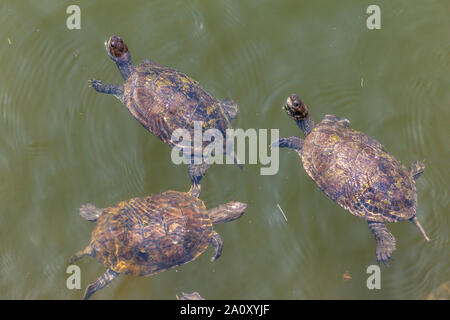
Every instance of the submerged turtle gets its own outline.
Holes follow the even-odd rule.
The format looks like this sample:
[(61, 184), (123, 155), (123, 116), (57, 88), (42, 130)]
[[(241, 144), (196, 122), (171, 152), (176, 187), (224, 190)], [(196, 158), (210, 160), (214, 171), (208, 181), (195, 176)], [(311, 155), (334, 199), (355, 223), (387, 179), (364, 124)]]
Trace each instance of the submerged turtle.
[(416, 216), (417, 199), (415, 181), (424, 170), (424, 164), (416, 162), (408, 169), (392, 156), (380, 143), (364, 134), (349, 128), (349, 120), (330, 115), (326, 115), (321, 122), (315, 125), (306, 106), (295, 93), (288, 97), (284, 108), (288, 115), (295, 120), (305, 136), (305, 140), (298, 137), (282, 138), (274, 142), (272, 146), (291, 148), (298, 152), (302, 160), (304, 168), (308, 174), (325, 194), (342, 207), (351, 213), (368, 221), (369, 226), (377, 242), (376, 257), (378, 263), (389, 260), (395, 248), (395, 238), (386, 228), (385, 223), (409, 220), (415, 224), (428, 242), (429, 240)]
[[(128, 109), (135, 118), (149, 131), (171, 147), (177, 146), (177, 141), (172, 141), (172, 134), (177, 129), (187, 129), (194, 140), (194, 122), (201, 122), (203, 130), (214, 128), (220, 130), (225, 138), (226, 129), (231, 128), (231, 121), (238, 115), (238, 105), (233, 101), (227, 98), (221, 102), (203, 89), (198, 82), (183, 73), (149, 60), (145, 60), (139, 65), (135, 67), (133, 63), (127, 46), (119, 36), (111, 36), (105, 44), (108, 55), (115, 62), (125, 81), (124, 85), (114, 84), (105, 84), (101, 81), (96, 79), (90, 80), (90, 85), (98, 92), (111, 94), (118, 98)], [(194, 158), (195, 151), (189, 145), (191, 158), (188, 170), (192, 183), (192, 189), (197, 197), (200, 191), (200, 181), (209, 167), (209, 161)], [(226, 151), (224, 138), (224, 151)], [(206, 145), (205, 141), (202, 146)]]
[(88, 299), (92, 294), (106, 286), (121, 273), (139, 276), (148, 276), (167, 269), (193, 261), (211, 244), (214, 248), (215, 253), (211, 261), (215, 261), (221, 255), (223, 243), (218, 233), (213, 230), (213, 225), (238, 219), (244, 212), (247, 206), (245, 203), (233, 202), (221, 205), (208, 211), (202, 201), (188, 193), (171, 191), (121, 202), (113, 206), (102, 209), (97, 208), (91, 204), (86, 204), (80, 208), (80, 215), (87, 220), (96, 222), (92, 235), (90, 244), (83, 250), (76, 253), (71, 259), (70, 264), (86, 255), (93, 256), (107, 268), (106, 272), (95, 281), (89, 284), (84, 295), (84, 299)]
[(205, 300), (198, 292), (194, 292), (189, 294), (190, 293), (186, 293), (182, 292), (182, 293), (179, 298), (178, 294), (177, 296), (177, 300)]
[(450, 281), (448, 281), (441, 284), (441, 285), (434, 289), (430, 293), (427, 297), (426, 299), (429, 300), (450, 300)]

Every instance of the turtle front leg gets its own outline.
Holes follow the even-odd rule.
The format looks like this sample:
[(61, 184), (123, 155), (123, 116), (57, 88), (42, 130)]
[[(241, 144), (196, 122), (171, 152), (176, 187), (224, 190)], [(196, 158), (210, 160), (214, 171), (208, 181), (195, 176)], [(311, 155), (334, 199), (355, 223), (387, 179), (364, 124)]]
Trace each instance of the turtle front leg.
[(76, 261), (83, 257), (88, 255), (89, 256), (94, 256), (94, 251), (90, 245), (89, 245), (83, 250), (79, 251), (73, 255), (70, 259), (69, 263), (72, 264)]
[(90, 87), (91, 87), (98, 92), (107, 94), (111, 94), (115, 96), (123, 103), (124, 101), (123, 97), (124, 89), (122, 85), (112, 84), (105, 84), (100, 80), (93, 79), (88, 81)]
[(231, 120), (236, 118), (238, 114), (238, 105), (231, 99), (225, 99), (221, 101), (222, 107), (224, 108), (228, 115), (230, 119)]
[(396, 242), (394, 236), (389, 232), (384, 223), (379, 222), (375, 222), (369, 221), (368, 224), (374, 236), (377, 243), (376, 254), (377, 263), (383, 262), (385, 264), (392, 256), (393, 251), (396, 249)]
[(106, 272), (95, 281), (89, 284), (85, 291), (84, 300), (88, 300), (95, 292), (109, 285), (111, 281), (112, 281), (120, 274), (108, 268)]
[(96, 207), (93, 204), (87, 203), (83, 205), (82, 205), (80, 209), (80, 216), (89, 221), (95, 222), (103, 213), (103, 210)]
[(304, 143), (304, 139), (294, 136), (293, 137), (283, 138), (281, 138), (271, 143), (271, 148), (275, 147), (284, 148), (290, 148), (300, 152), (302, 148)]
[(218, 259), (221, 255), (223, 247), (223, 242), (219, 234), (215, 231), (214, 230), (209, 240), (210, 244), (214, 247), (215, 253), (215, 255), (211, 258), (211, 262), (213, 262)]

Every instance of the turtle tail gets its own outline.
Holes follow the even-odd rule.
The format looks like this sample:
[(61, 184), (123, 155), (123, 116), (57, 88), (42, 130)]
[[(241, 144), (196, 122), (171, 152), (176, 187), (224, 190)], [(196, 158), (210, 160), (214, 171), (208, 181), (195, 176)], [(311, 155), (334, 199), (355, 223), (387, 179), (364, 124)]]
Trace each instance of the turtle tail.
[(414, 218), (409, 219), (419, 230), (426, 240), (426, 241), (430, 241), (429, 237), (426, 234), (423, 228), (418, 220), (416, 216), (412, 217)]
[(241, 164), (241, 162), (237, 156), (236, 152), (233, 151), (230, 155), (232, 157), (234, 164), (235, 164), (243, 171), (245, 171), (243, 164)]

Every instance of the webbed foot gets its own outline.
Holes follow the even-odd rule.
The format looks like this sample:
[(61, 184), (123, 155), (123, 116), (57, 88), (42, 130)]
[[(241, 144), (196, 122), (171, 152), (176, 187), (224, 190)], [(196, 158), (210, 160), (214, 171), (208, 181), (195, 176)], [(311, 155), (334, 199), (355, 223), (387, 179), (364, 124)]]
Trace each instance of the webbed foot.
[(98, 92), (103, 92), (102, 88), (104, 87), (104, 83), (100, 80), (94, 79), (90, 79), (92, 80), (88, 80), (88, 85)]
[(89, 244), (86, 248), (80, 251), (79, 251), (72, 256), (69, 261), (69, 264), (73, 264), (74, 262), (87, 255), (89, 256), (93, 256), (94, 254), (94, 252), (91, 246)]
[(375, 238), (377, 243), (376, 254), (377, 263), (379, 264), (384, 263), (386, 266), (387, 261), (391, 259), (393, 251), (395, 251), (396, 247), (395, 245), (396, 243), (394, 236), (388, 231), (384, 223), (378, 222), (368, 222), (370, 228)]
[(123, 103), (123, 97), (124, 89), (122, 85), (112, 84), (104, 84), (102, 80), (92, 79), (88, 81), (89, 87), (91, 87), (98, 92), (107, 94), (111, 94), (115, 96)]
[(417, 180), (423, 172), (425, 168), (425, 164), (419, 161), (415, 161), (417, 162), (412, 163), (410, 167), (410, 170), (411, 174), (415, 180)]
[(294, 137), (282, 138), (281, 138), (273, 142), (270, 146), (272, 148), (276, 147), (281, 148), (289, 148), (294, 149), (300, 152), (302, 148), (304, 143), (304, 139), (298, 137), (292, 136)]
[(231, 99), (223, 99), (221, 103), (228, 115), (231, 120), (236, 118), (238, 114), (238, 105)]
[(89, 299), (95, 292), (109, 285), (111, 281), (113, 281), (119, 274), (111, 269), (107, 269), (107, 271), (95, 281), (89, 284), (87, 288), (86, 289), (85, 294), (83, 298), (85, 300)]
[(223, 242), (219, 234), (215, 231), (214, 230), (211, 236), (210, 241), (210, 242), (214, 248), (215, 252), (215, 255), (211, 258), (211, 262), (213, 262), (218, 259), (221, 255), (223, 247)]
[(377, 263), (381, 265), (381, 262), (386, 265), (387, 265), (387, 261), (391, 259), (393, 251), (395, 251), (395, 244), (389, 243), (379, 243), (377, 246), (376, 251), (376, 255)]
[(200, 193), (200, 182), (206, 173), (207, 169), (211, 166), (207, 162), (203, 162), (200, 164), (190, 164), (188, 167), (188, 172), (191, 179), (192, 184), (190, 192), (192, 196), (197, 197)]

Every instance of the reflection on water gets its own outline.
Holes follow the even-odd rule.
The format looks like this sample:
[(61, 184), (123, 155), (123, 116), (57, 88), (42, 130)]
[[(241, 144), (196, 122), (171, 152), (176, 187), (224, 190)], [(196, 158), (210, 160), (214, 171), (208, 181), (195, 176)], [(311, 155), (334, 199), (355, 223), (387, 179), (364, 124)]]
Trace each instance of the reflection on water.
[[(234, 200), (249, 203), (246, 215), (238, 221), (216, 227), (224, 241), (224, 252), (220, 259), (210, 264), (208, 253), (189, 264), (146, 278), (123, 276), (94, 298), (121, 299), (172, 299), (180, 292), (199, 292), (210, 299), (225, 299), (424, 298), (435, 288), (449, 279), (449, 158), (450, 46), (446, 32), (450, 27), (447, 15), (450, 5), (442, 1), (381, 1), (382, 30), (370, 31), (365, 28), (366, 8), (359, 0), (343, 3), (332, 1), (244, 1), (140, 1), (129, 5), (119, 1), (101, 1), (81, 5), (82, 30), (68, 31), (65, 26), (65, 4), (55, 1), (37, 2), (9, 1), (0, 2), (0, 61), (2, 73), (0, 87), (0, 298), (53, 299), (80, 299), (83, 290), (70, 291), (65, 287), (67, 263), (71, 254), (85, 245), (92, 229), (78, 214), (78, 208), (87, 201), (105, 207), (122, 200), (170, 189), (187, 190), (190, 182), (185, 167), (171, 164), (169, 148), (139, 125), (119, 101), (97, 94), (87, 86), (87, 80), (94, 77), (121, 84), (121, 76), (105, 52), (103, 42), (113, 33), (126, 39), (136, 63), (149, 58), (189, 74), (219, 99), (230, 97), (240, 105), (240, 114), (233, 124), (235, 128), (280, 128), (280, 136), (300, 135), (300, 131), (280, 108), (288, 94), (297, 93), (308, 105), (316, 122), (329, 112), (349, 119), (352, 127), (377, 139), (397, 158), (408, 166), (413, 161), (424, 160), (427, 168), (417, 183), (418, 199), (417, 215), (432, 241), (427, 244), (412, 224), (404, 223), (387, 225), (397, 240), (397, 249), (389, 268), (382, 267), (382, 289), (370, 291), (365, 287), (367, 266), (375, 263), (375, 243), (365, 221), (352, 216), (328, 199), (306, 175), (296, 152), (280, 152), (280, 170), (276, 176), (259, 176), (259, 166), (248, 164), (244, 173), (235, 166), (212, 166), (203, 180), (202, 198), (208, 207)], [(104, 267), (89, 259), (80, 261), (83, 288), (104, 271)], [(287, 222), (276, 205), (283, 209)]]

